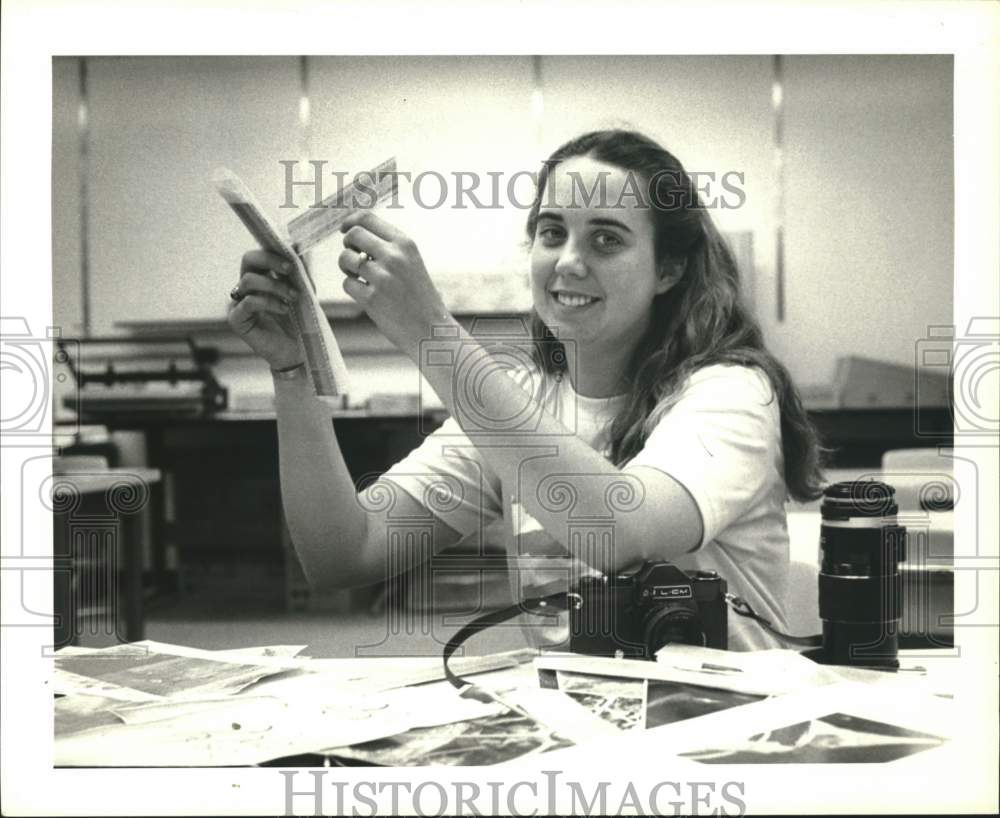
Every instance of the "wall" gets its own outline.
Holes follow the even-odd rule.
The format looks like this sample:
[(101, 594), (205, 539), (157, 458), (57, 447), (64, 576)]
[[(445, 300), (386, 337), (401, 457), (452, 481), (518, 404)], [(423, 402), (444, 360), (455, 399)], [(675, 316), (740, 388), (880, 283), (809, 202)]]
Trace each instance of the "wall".
[[(248, 237), (206, 181), (215, 165), (231, 165), (276, 215), (283, 196), (282, 158), (321, 159), (352, 174), (395, 154), (402, 169), (510, 173), (533, 168), (556, 144), (588, 127), (629, 124), (658, 136), (691, 170), (744, 173), (745, 206), (712, 211), (723, 230), (749, 233), (754, 251), (746, 286), (771, 344), (801, 383), (828, 382), (838, 355), (859, 354), (912, 364), (912, 347), (930, 324), (950, 323), (952, 308), (952, 86), (949, 56), (793, 57), (784, 58), (786, 320), (776, 320), (772, 57), (544, 57), (538, 64), (526, 57), (308, 58), (304, 75), (299, 57), (86, 58), (90, 150), (87, 170), (92, 327), (94, 334), (121, 332), (118, 321), (219, 320)], [(474, 306), (485, 295), (517, 307), (524, 290), (523, 210), (432, 210), (416, 207), (404, 185), (402, 206), (391, 218), (418, 238), (429, 267), (454, 305)], [(77, 59), (53, 60), (53, 262), (55, 317), (72, 335), (81, 324)], [(379, 359), (385, 370), (363, 375), (369, 392), (415, 382), (407, 361), (391, 356)], [(324, 299), (344, 301), (332, 246), (312, 258)], [(257, 367), (249, 366), (247, 388), (268, 388)], [(241, 358), (227, 367), (237, 379), (247, 362)], [(304, 80), (310, 107), (300, 108)], [(369, 367), (361, 354), (348, 365)]]
[(68, 336), (78, 336), (83, 330), (82, 258), (80, 161), (80, 141), (78, 137), (78, 123), (80, 99), (80, 67), (78, 59), (53, 59), (52, 161), (52, 262), (53, 322)]
[(246, 240), (233, 226), (233, 219), (208, 181), (215, 166), (231, 166), (254, 189), (267, 189), (275, 157), (295, 156), (298, 95), (298, 63), (295, 57), (210, 58), (88, 58), (91, 136), (91, 265), (93, 272), (94, 332), (107, 333), (114, 330), (116, 320), (220, 316)]
[(815, 382), (829, 379), (834, 355), (858, 354), (913, 365), (915, 341), (925, 337), (928, 325), (951, 323), (953, 296), (953, 164), (952, 57), (930, 56), (793, 57), (785, 59), (787, 316), (784, 325), (775, 325), (772, 310), (762, 310), (769, 338), (800, 380)]

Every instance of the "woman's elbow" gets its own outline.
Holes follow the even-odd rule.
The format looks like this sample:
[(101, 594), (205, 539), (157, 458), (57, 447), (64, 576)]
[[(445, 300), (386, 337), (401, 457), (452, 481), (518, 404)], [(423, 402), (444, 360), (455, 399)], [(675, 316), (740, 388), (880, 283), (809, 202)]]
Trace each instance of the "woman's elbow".
[(329, 539), (325, 538), (322, 542), (304, 543), (295, 542), (295, 551), (307, 583), (312, 592), (320, 594), (368, 586), (384, 578), (384, 571), (377, 566), (371, 565), (360, 555), (345, 555), (331, 550)]

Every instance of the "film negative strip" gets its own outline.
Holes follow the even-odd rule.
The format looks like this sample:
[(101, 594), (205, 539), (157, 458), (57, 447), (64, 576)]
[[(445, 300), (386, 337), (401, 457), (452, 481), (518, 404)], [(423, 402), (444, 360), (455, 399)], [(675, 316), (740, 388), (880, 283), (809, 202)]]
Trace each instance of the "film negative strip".
[(389, 198), (397, 195), (398, 183), (394, 156), (371, 170), (356, 175), (352, 183), (327, 197), (318, 205), (310, 207), (288, 223), (288, 231), (292, 244), (299, 253), (303, 254), (337, 231), (348, 215), (356, 210), (371, 208)]
[(226, 169), (218, 169), (212, 177), (218, 191), (261, 247), (289, 259), (295, 265), (291, 276), (293, 284), (300, 295), (291, 314), (295, 328), (301, 340), (311, 381), (317, 397), (337, 406), (342, 405), (342, 397), (348, 393), (348, 373), (340, 350), (318, 298), (315, 287), (299, 255), (280, 229), (268, 219), (254, 196), (238, 176)]
[(302, 259), (303, 254), (329, 236), (335, 233), (349, 214), (359, 209), (372, 208), (397, 193), (396, 162), (394, 156), (369, 171), (357, 175), (353, 183), (291, 221), (286, 232), (271, 221), (250, 190), (237, 175), (226, 169), (218, 169), (213, 178), (216, 188), (261, 247), (289, 259), (294, 263), (293, 284), (300, 293), (291, 316), (301, 340), (313, 386), (317, 396), (339, 406), (348, 391), (348, 373), (340, 350), (318, 298), (316, 288)]

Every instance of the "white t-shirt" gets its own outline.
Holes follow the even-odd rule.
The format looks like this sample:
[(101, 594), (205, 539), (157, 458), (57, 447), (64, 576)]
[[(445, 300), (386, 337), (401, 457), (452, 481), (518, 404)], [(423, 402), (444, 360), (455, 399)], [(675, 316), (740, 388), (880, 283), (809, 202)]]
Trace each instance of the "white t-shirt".
[[(710, 365), (692, 374), (630, 464), (656, 468), (682, 483), (697, 504), (703, 521), (703, 539), (698, 549), (672, 561), (685, 570), (716, 570), (727, 582), (729, 591), (742, 597), (777, 628), (786, 629), (782, 606), (786, 593), (789, 554), (779, 408), (766, 375), (754, 368), (732, 365)], [(452, 487), (452, 499), (434, 512), (462, 536), (482, 530), (505, 511), (501, 483), (479, 450), (452, 418), (384, 475), (421, 503), (434, 485)], [(515, 595), (525, 595), (525, 589), (562, 577), (579, 576), (582, 567), (569, 565), (566, 549), (544, 531), (516, 499), (508, 505), (514, 535), (507, 539), (508, 558)], [(608, 455), (608, 427), (625, 396), (598, 400), (577, 395), (566, 377), (559, 382), (546, 381), (540, 403), (572, 433), (603, 455)], [(729, 611), (729, 649), (742, 650), (776, 647), (778, 643), (756, 624)], [(599, 540), (607, 530), (607, 516), (593, 510), (573, 510), (569, 520), (577, 519), (577, 535)], [(540, 487), (552, 502), (571, 502), (573, 478), (554, 476), (548, 485)], [(542, 387), (538, 372), (522, 371), (511, 374), (529, 392)], [(511, 445), (523, 445), (525, 457), (534, 456), (529, 419), (523, 436), (511, 435)], [(554, 628), (541, 639), (552, 644)]]

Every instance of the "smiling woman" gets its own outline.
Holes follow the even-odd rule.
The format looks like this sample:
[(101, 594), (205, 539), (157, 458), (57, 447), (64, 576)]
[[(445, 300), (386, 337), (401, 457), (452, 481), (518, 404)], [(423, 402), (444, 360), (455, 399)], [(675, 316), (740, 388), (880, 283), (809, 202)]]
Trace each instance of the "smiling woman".
[[(566, 349), (568, 367), (583, 377), (575, 383), (578, 392), (589, 397), (609, 397), (624, 391), (629, 357), (650, 326), (653, 298), (666, 292), (680, 279), (679, 265), (656, 261), (654, 227), (648, 203), (626, 195), (631, 188), (632, 172), (584, 155), (562, 161), (545, 181), (551, 190), (544, 204), (531, 216), (536, 228), (531, 253), (532, 290), (536, 312), (548, 328), (560, 330), (560, 338), (574, 341)], [(584, 207), (575, 196), (581, 185), (601, 192)]]
[[(445, 308), (412, 238), (368, 211), (344, 222), (343, 287), (366, 311), (383, 333), (414, 361), (452, 415), (440, 429), (374, 483), (357, 492), (343, 460), (326, 408), (312, 398), (296, 344), (280, 322), (288, 294), (274, 278), (283, 260), (254, 251), (244, 255), (240, 290), (249, 296), (230, 306), (230, 323), (275, 371), (282, 491), (289, 528), (307, 575), (315, 585), (335, 587), (371, 582), (432, 558), (434, 553), (504, 515), (511, 528), (507, 561), (515, 598), (527, 598), (536, 586), (557, 581), (569, 587), (585, 575), (607, 574), (649, 559), (675, 561), (685, 569), (715, 570), (762, 615), (781, 629), (788, 554), (784, 499), (817, 495), (820, 475), (815, 437), (784, 368), (764, 348), (760, 332), (739, 300), (738, 271), (683, 167), (670, 153), (638, 133), (607, 131), (586, 134), (560, 148), (543, 166), (528, 221), (533, 302), (531, 355), (504, 341), (486, 343), (466, 333)], [(565, 620), (525, 621), (533, 642), (563, 645), (567, 635)], [(732, 623), (729, 647), (744, 649), (769, 645), (763, 632)], [(398, 537), (399, 520), (424, 520), (423, 534)]]

